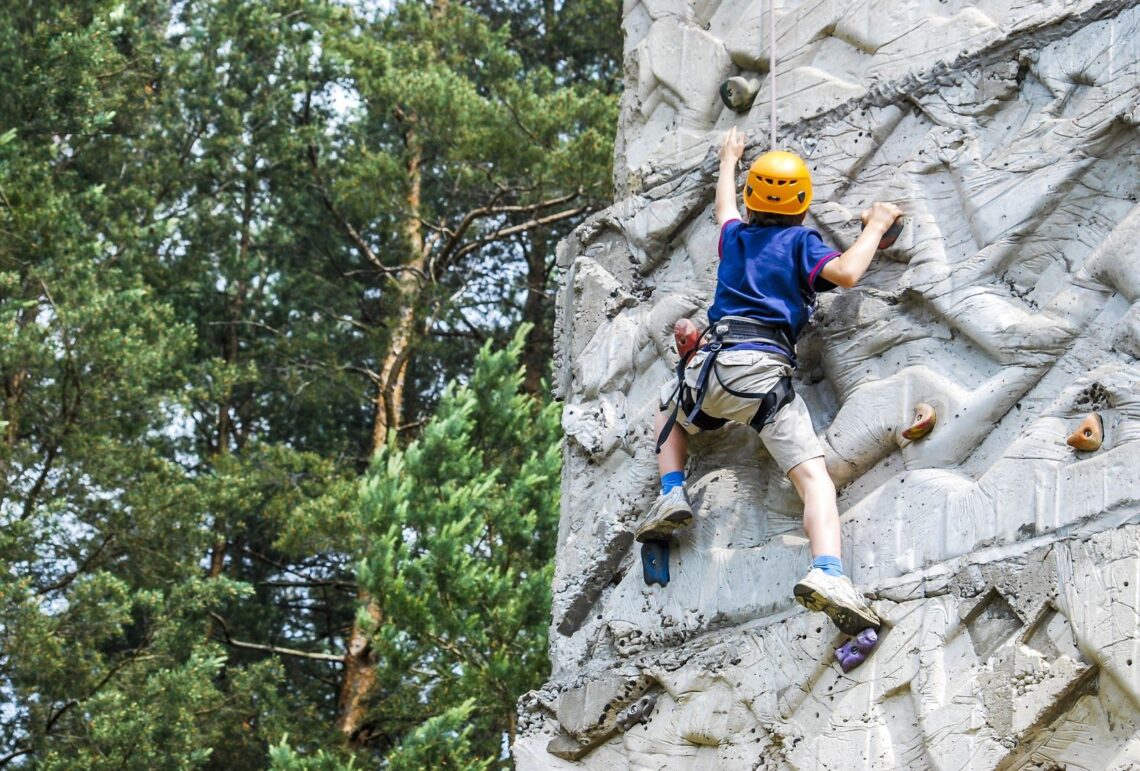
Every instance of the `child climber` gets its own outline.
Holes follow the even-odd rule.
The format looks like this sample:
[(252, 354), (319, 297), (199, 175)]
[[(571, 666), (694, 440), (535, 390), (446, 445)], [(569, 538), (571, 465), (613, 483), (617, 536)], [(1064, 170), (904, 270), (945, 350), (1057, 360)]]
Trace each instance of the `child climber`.
[(736, 203), (735, 172), (744, 150), (744, 136), (732, 128), (719, 151), (720, 166), (716, 192), (716, 219), (721, 230), (718, 278), (704, 346), (679, 368), (678, 383), (665, 387), (655, 423), (662, 490), (636, 535), (639, 542), (663, 539), (693, 520), (683, 481), (689, 433), (719, 428), (729, 420), (754, 427), (773, 459), (788, 476), (804, 504), (803, 522), (813, 558), (811, 571), (793, 587), (795, 599), (810, 610), (825, 612), (843, 632), (853, 635), (882, 623), (842, 571), (839, 522), (835, 487), (829, 475), (805, 402), (790, 389), (795, 361), (794, 343), (808, 322), (818, 292), (855, 285), (867, 269), (882, 237), (902, 212), (895, 204), (877, 202), (862, 213), (864, 230), (851, 247), (841, 254), (825, 245), (817, 232), (801, 226), (812, 197), (810, 173), (802, 160), (790, 152), (774, 151), (761, 155), (749, 169), (743, 194), (749, 222), (741, 221)]

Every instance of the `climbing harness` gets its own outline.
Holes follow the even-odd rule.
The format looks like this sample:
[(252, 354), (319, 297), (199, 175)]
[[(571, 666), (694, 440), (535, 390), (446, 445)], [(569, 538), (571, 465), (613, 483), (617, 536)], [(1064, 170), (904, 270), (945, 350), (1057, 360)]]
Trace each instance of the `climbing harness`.
[(792, 401), (794, 393), (790, 376), (781, 377), (773, 389), (767, 392), (749, 392), (736, 390), (724, 383), (716, 366), (717, 355), (723, 350), (744, 343), (764, 343), (777, 346), (790, 357), (795, 345), (782, 330), (743, 317), (725, 316), (702, 333), (698, 342), (711, 335), (709, 342), (699, 349), (707, 354), (698, 373), (695, 385), (691, 389), (686, 385), (684, 375), (688, 364), (698, 348), (694, 347), (681, 357), (676, 369), (677, 383), (670, 398), (674, 406), (656, 441), (655, 452), (659, 453), (677, 421), (678, 414), (683, 408), (686, 422), (703, 430), (712, 430), (722, 427), (728, 420), (710, 416), (700, 411), (708, 389), (710, 373), (725, 391), (739, 398), (761, 400), (757, 410), (749, 425), (758, 432), (774, 419), (778, 411)]

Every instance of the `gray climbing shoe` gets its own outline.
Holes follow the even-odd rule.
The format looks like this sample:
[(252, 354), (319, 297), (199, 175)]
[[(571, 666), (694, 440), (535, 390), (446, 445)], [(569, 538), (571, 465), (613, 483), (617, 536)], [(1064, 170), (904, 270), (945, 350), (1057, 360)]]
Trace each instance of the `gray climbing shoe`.
[(635, 539), (639, 542), (668, 539), (674, 530), (687, 526), (692, 520), (693, 514), (683, 486), (676, 486), (668, 494), (660, 494), (650, 509), (645, 521), (639, 528)]
[(832, 576), (817, 568), (813, 568), (807, 575), (796, 584), (793, 591), (797, 602), (810, 610), (823, 612), (846, 634), (854, 636), (864, 629), (873, 628), (877, 629), (882, 622), (873, 609), (871, 609), (846, 576)]

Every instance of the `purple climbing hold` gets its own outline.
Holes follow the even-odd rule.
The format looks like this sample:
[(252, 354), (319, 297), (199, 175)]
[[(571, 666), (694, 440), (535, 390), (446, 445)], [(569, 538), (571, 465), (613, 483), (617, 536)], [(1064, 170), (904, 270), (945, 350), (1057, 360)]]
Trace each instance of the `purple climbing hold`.
[(850, 671), (865, 661), (878, 642), (878, 634), (874, 628), (863, 629), (857, 636), (850, 639), (842, 646), (835, 651), (835, 655), (845, 673)]

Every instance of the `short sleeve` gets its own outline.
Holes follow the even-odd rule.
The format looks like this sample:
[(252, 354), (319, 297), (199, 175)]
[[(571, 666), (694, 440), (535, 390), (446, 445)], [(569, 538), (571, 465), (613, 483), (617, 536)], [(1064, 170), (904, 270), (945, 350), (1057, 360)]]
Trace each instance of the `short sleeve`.
[(718, 244), (718, 259), (723, 259), (724, 244), (726, 240), (734, 236), (743, 226), (743, 222), (738, 218), (734, 218), (726, 222), (721, 229), (720, 238)]
[(800, 274), (803, 279), (806, 288), (812, 292), (823, 292), (835, 289), (836, 285), (822, 277), (821, 272), (824, 266), (832, 260), (840, 256), (840, 252), (825, 244), (819, 234), (815, 230), (805, 229), (803, 237), (797, 245), (797, 258)]

